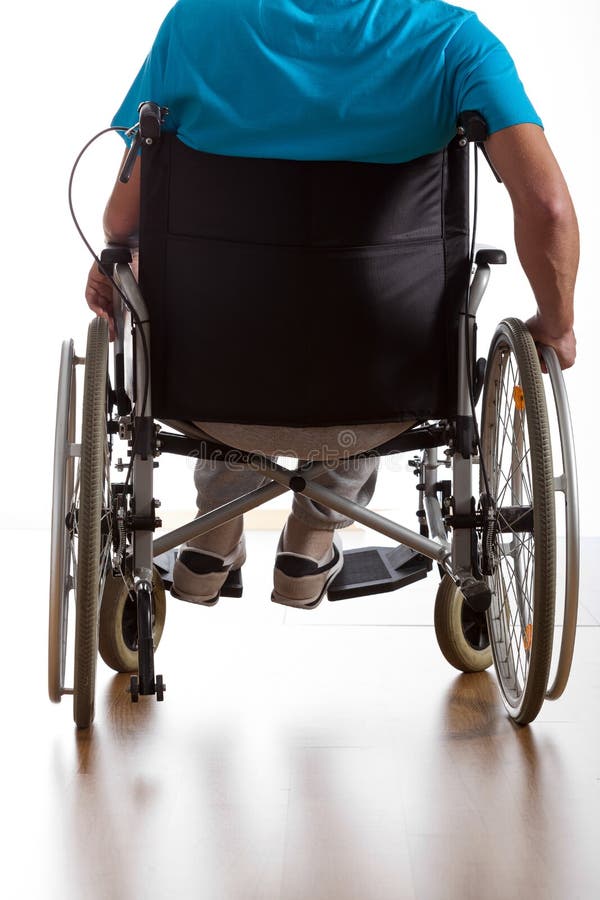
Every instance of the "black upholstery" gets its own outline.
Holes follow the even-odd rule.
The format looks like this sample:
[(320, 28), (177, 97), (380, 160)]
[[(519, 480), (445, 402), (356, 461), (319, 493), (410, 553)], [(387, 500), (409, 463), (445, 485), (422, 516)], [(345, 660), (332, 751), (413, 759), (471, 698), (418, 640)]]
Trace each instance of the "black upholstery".
[(150, 309), (153, 413), (156, 417), (295, 426), (348, 424), (446, 417), (455, 412), (457, 320), (468, 278), (468, 151), (455, 141), (445, 150), (409, 163), (389, 165), (340, 162), (306, 162), (225, 157), (196, 152), (168, 134), (142, 152), (142, 196), (140, 242), (140, 276), (142, 292)]

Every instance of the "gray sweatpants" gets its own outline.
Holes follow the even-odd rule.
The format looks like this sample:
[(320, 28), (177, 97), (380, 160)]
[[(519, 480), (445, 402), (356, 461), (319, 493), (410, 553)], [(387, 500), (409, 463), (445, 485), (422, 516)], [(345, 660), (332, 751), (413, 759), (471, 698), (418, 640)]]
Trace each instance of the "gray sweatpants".
[[(226, 463), (207, 460), (197, 460), (194, 477), (197, 494), (197, 506), (200, 514), (207, 512), (225, 503), (266, 484), (271, 480), (268, 475), (249, 469), (227, 467)], [(349, 462), (340, 461), (336, 468), (330, 468), (318, 479), (318, 483), (347, 498), (365, 507), (369, 502), (375, 489), (379, 461), (376, 457)], [(293, 494), (292, 509), (294, 515), (312, 529), (331, 530), (348, 526), (354, 521), (319, 504), (298, 493)]]
[[(362, 506), (368, 506), (375, 489), (379, 462), (378, 458), (347, 459), (353, 453), (359, 453), (378, 445), (410, 427), (413, 423), (358, 426), (345, 429), (335, 428), (307, 429), (273, 429), (261, 426), (224, 425), (220, 423), (195, 423), (167, 422), (180, 430), (195, 437), (220, 440), (232, 446), (252, 452), (263, 452), (274, 458), (283, 455), (297, 455), (301, 458), (320, 458), (326, 461), (328, 467), (317, 483)], [(199, 459), (196, 464), (194, 476), (199, 514), (203, 514), (266, 484), (271, 480), (267, 473), (218, 461)], [(346, 527), (354, 521), (295, 492), (292, 503), (292, 513), (309, 528), (317, 530), (332, 530)], [(278, 452), (278, 448), (291, 448), (291, 453)]]

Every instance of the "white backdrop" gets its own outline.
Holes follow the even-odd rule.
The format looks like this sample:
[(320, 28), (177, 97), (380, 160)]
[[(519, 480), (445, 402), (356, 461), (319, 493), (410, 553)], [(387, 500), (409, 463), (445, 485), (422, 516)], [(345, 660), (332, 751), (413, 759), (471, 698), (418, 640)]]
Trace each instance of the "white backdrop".
[[(168, 0), (105, 0), (94, 9), (79, 0), (34, 1), (0, 12), (3, 42), (0, 70), (3, 97), (2, 184), (2, 284), (4, 319), (0, 373), (3, 387), (1, 466), (3, 527), (47, 527), (49, 520), (54, 409), (60, 341), (73, 335), (80, 353), (84, 351), (88, 312), (82, 292), (90, 261), (71, 224), (66, 201), (67, 180), (75, 155), (90, 136), (108, 124), (151, 44), (155, 31), (172, 3)], [(600, 19), (598, 0), (471, 0), (470, 7), (509, 47), (567, 178), (579, 216), (582, 235), (582, 260), (577, 296), (578, 363), (566, 376), (578, 442), (583, 534), (600, 535), (593, 484), (598, 433), (596, 399), (599, 388), (597, 336), (600, 328), (594, 260), (600, 239), (597, 173)], [(512, 239), (511, 211), (506, 192), (483, 170), (479, 240), (506, 248), (511, 266), (496, 269), (480, 315), (480, 351), (484, 353), (497, 321), (507, 314), (526, 318), (534, 309), (529, 287), (519, 268)], [(96, 247), (102, 248), (101, 215), (122, 153), (121, 139), (110, 135), (85, 159), (74, 192), (82, 225)], [(406, 489), (409, 513), (415, 502), (412, 478), (400, 492), (387, 466), (383, 470), (374, 505), (394, 507)], [(191, 503), (189, 467), (170, 468), (169, 503), (181, 509)]]

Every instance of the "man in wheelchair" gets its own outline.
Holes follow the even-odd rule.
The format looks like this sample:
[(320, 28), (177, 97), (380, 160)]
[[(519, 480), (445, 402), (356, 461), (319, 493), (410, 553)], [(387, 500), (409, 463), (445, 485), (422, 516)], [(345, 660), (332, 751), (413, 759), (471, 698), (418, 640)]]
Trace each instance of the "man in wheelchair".
[[(402, 162), (440, 150), (450, 140), (458, 110), (479, 109), (488, 125), (487, 152), (514, 201), (516, 246), (538, 302), (538, 312), (527, 323), (535, 339), (556, 348), (562, 367), (574, 362), (573, 291), (577, 261), (577, 224), (567, 188), (540, 126), (540, 120), (527, 99), (505, 48), (470, 14), (443, 4), (380, 3), (369, 30), (361, 26), (364, 3), (299, 2), (249, 3), (242, 18), (234, 5), (187, 1), (176, 4), (165, 21), (141, 71), (113, 121), (127, 126), (136, 120), (139, 104), (150, 98), (169, 110), (164, 129), (175, 131), (188, 147), (211, 153), (268, 158)], [(273, 599), (296, 606), (314, 606), (341, 566), (342, 557), (333, 535), (350, 521), (298, 494), (279, 545)], [(349, 452), (337, 442), (350, 434), (353, 454), (380, 444), (400, 431), (394, 423), (336, 426), (302, 434), (295, 430), (207, 422), (200, 426), (212, 438), (243, 449), (281, 455), (285, 450), (304, 459)], [(176, 590), (182, 598), (201, 603), (215, 603), (228, 571), (243, 564), (245, 554), (241, 517), (192, 542), (182, 553), (175, 572)], [(139, 163), (128, 185), (117, 182), (104, 214), (106, 241), (130, 245), (139, 231)], [(261, 484), (255, 472), (235, 477), (223, 466), (216, 469), (199, 464), (196, 476), (199, 511), (205, 511)], [(333, 487), (366, 506), (375, 486), (377, 459), (367, 459), (350, 472), (338, 469), (329, 475)], [(112, 284), (93, 266), (85, 295), (93, 311), (110, 317)], [(341, 389), (335, 384), (322, 387), (325, 392)]]
[[(416, 467), (422, 480), (419, 519), (423, 550), (450, 571), (480, 618), (490, 604), (479, 588), (494, 571), (500, 533), (523, 534), (537, 504), (523, 499), (523, 485), (511, 476), (511, 499), (500, 489), (477, 509), (471, 494), (471, 461), (477, 452), (474, 407), (484, 372), (475, 373), (474, 313), (489, 278), (489, 264), (505, 261), (501, 251), (476, 252), (469, 244), (468, 143), (477, 143), (508, 190), (513, 206), (517, 250), (538, 306), (528, 323), (506, 326), (489, 354), (504, 379), (508, 352), (536, 368), (527, 340), (555, 349), (561, 369), (574, 364), (573, 299), (578, 259), (578, 228), (567, 186), (505, 46), (469, 11), (441, 2), (346, 0), (179, 1), (171, 10), (112, 124), (128, 129), (140, 119), (138, 138), (127, 132), (127, 178), (118, 178), (103, 216), (108, 245), (140, 247), (139, 283), (152, 325), (152, 413), (191, 439), (240, 449), (264, 465), (235, 466), (199, 458), (195, 473), (198, 513), (204, 515), (276, 482), (294, 490), (293, 507), (276, 551), (273, 601), (311, 609), (326, 595), (345, 561), (336, 532), (353, 521), (353, 510), (368, 505), (375, 486), (379, 456), (402, 433), (415, 429), (415, 447), (448, 446), (455, 465), (453, 495), (436, 479), (437, 451)], [(191, 602), (212, 606), (246, 557), (241, 513), (185, 542), (174, 571), (174, 594)], [(85, 299), (114, 335), (118, 317), (109, 265), (91, 266)], [(504, 697), (516, 720), (529, 721), (540, 707), (528, 697), (516, 664), (508, 665)], [(508, 387), (484, 389), (484, 429), (510, 392), (516, 410), (523, 412), (521, 376)], [(283, 455), (324, 462), (312, 481), (300, 475), (288, 481), (274, 460)], [(361, 519), (415, 547), (407, 529), (388, 529), (365, 512)], [(532, 638), (521, 591), (515, 601), (525, 644)], [(513, 462), (523, 447), (523, 427), (514, 420)], [(484, 496), (493, 495), (496, 476), (483, 473)], [(476, 561), (475, 530), (483, 550), (483, 565)], [(442, 494), (444, 518), (431, 500)], [(142, 120), (148, 112), (153, 121), (146, 132)], [(442, 547), (433, 553), (430, 532)], [(452, 554), (445, 534), (453, 529)]]

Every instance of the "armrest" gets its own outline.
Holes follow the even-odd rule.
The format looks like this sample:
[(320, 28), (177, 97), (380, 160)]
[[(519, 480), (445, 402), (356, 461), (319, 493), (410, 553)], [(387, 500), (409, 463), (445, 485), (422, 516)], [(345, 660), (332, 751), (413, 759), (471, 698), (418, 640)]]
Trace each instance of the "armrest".
[(480, 265), (506, 265), (507, 259), (505, 251), (497, 248), (483, 248), (476, 251), (475, 260), (475, 264)]
[(101, 253), (100, 258), (101, 263), (106, 269), (111, 270), (115, 264), (131, 263), (132, 259), (131, 249), (126, 246), (122, 246), (111, 244), (106, 247)]

